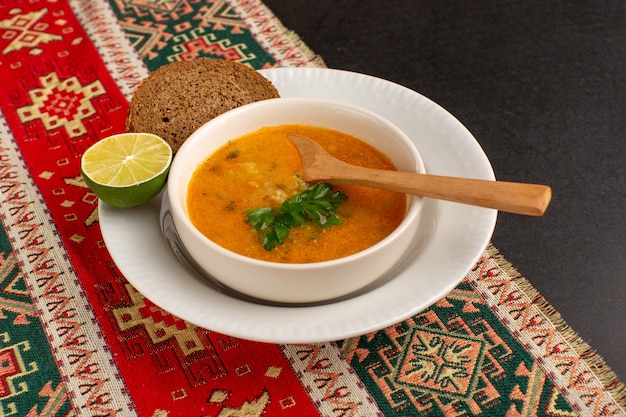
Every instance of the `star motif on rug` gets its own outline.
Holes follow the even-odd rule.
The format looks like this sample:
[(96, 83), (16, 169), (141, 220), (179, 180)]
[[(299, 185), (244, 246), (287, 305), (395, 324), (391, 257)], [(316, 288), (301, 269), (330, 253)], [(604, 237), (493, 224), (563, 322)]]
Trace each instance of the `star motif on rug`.
[(105, 90), (102, 84), (97, 80), (83, 87), (76, 76), (60, 81), (56, 73), (51, 73), (46, 76), (39, 77), (42, 87), (34, 89), (28, 92), (33, 104), (18, 109), (18, 114), (22, 123), (26, 123), (39, 118), (48, 131), (61, 127), (65, 129), (68, 135), (73, 138), (86, 134), (86, 129), (82, 121), (95, 114), (96, 110), (93, 106), (91, 99), (104, 94)]
[(427, 329), (416, 329), (407, 341), (405, 353), (400, 366), (396, 371), (396, 381), (399, 385), (421, 389), (454, 397), (463, 397), (471, 394), (474, 381), (480, 369), (484, 353), (485, 342), (477, 338), (466, 335), (439, 332)]
[(35, 11), (25, 14), (19, 14), (20, 9), (13, 9), (10, 13), (15, 15), (13, 17), (0, 21), (0, 29), (4, 29), (2, 39), (9, 39), (10, 43), (6, 46), (2, 52), (3, 55), (25, 48), (29, 49), (29, 54), (34, 55), (39, 55), (42, 51), (38, 46), (43, 43), (62, 40), (61, 36), (44, 32), (48, 29), (49, 24), (41, 21), (42, 17), (47, 14), (47, 9)]

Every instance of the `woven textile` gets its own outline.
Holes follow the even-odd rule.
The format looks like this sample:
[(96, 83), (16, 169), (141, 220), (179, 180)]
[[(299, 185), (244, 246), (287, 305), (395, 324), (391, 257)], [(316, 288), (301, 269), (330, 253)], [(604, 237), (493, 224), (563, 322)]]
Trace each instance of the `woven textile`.
[(279, 22), (260, 1), (130, 0), (1, 0), (0, 5), (0, 277), (0, 416), (144, 416), (148, 417), (255, 416), (626, 416), (625, 389), (602, 360), (568, 328), (534, 289), (491, 246), (457, 288), (430, 308), (394, 326), (356, 338), (311, 345), (272, 345), (244, 340), (195, 327), (159, 308), (135, 290), (118, 271), (103, 242), (98, 223), (97, 200), (79, 176), (80, 154), (100, 138), (124, 131), (128, 102), (140, 80), (165, 63), (201, 56), (240, 61), (255, 68), (325, 65)]

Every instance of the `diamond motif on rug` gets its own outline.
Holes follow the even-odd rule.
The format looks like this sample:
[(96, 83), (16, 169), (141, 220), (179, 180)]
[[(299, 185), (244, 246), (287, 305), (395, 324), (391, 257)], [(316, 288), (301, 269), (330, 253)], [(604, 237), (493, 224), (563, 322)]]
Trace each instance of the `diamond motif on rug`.
[(40, 119), (45, 128), (49, 131), (60, 127), (64, 127), (68, 135), (73, 138), (86, 134), (86, 129), (83, 124), (83, 120), (95, 114), (95, 109), (90, 99), (104, 94), (105, 90), (102, 84), (97, 80), (83, 87), (76, 76), (60, 81), (56, 73), (51, 73), (46, 76), (40, 77), (41, 88), (37, 88), (28, 92), (33, 104), (18, 109), (18, 114), (23, 124), (35, 120)]
[(404, 355), (401, 360), (400, 365), (395, 372), (394, 378), (397, 384), (410, 389), (416, 388), (435, 393), (444, 394), (456, 397), (464, 397), (471, 395), (473, 386), (483, 360), (485, 345), (483, 340), (464, 335), (437, 332), (429, 329), (418, 328), (413, 331), (411, 337), (407, 338), (403, 349)]
[(12, 18), (0, 21), (0, 29), (5, 29), (1, 38), (10, 40), (9, 45), (1, 52), (5, 55), (24, 48), (29, 50), (29, 54), (34, 55), (39, 55), (43, 51), (39, 48), (40, 44), (62, 40), (61, 36), (48, 33), (45, 32), (49, 25), (40, 20), (49, 12), (45, 9), (22, 14), (20, 9), (14, 9), (9, 13), (14, 15)]

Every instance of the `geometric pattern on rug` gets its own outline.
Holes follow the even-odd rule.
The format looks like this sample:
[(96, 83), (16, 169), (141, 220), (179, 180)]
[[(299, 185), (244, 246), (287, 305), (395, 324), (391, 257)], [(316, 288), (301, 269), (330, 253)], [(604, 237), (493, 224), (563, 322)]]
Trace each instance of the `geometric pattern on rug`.
[(383, 417), (383, 415), (376, 402), (359, 379), (354, 377), (350, 364), (343, 358), (340, 351), (334, 343), (322, 343), (318, 344), (292, 344), (280, 345), (283, 353), (299, 377), (301, 383), (308, 392), (322, 416), (333, 416), (337, 415), (354, 416)]
[(133, 288), (130, 284), (124, 285), (130, 297), (130, 303), (126, 302), (116, 308), (111, 309), (120, 330), (118, 338), (126, 354), (126, 360), (130, 360), (142, 355), (151, 355), (154, 366), (161, 372), (165, 373), (170, 371), (172, 361), (166, 359), (172, 356), (176, 358), (176, 362), (181, 368), (190, 386), (200, 386), (210, 380), (214, 380), (229, 374), (206, 330), (199, 329), (187, 322), (178, 318), (156, 306)]
[(399, 387), (406, 389), (420, 389), (435, 395), (442, 394), (452, 398), (467, 399), (471, 396), (482, 363), (487, 342), (483, 339), (475, 338), (465, 335), (447, 333), (416, 327), (405, 339), (400, 349), (401, 355), (398, 365), (394, 370), (392, 377), (393, 382)]
[(0, 225), (0, 416), (47, 416), (52, 417), (68, 415), (71, 405), (66, 387), (57, 368), (55, 360), (51, 353), (47, 338), (23, 276), (2, 225)]
[(484, 299), (496, 319), (506, 326), (527, 354), (531, 356), (544, 372), (561, 391), (574, 411), (581, 415), (604, 416), (620, 416), (625, 415), (626, 388), (598, 355), (564, 322), (560, 316), (549, 304), (493, 247), (489, 247), (466, 278), (480, 297)]
[(378, 403), (385, 415), (393, 416), (418, 415), (446, 416), (450, 415), (477, 416), (508, 416), (525, 415), (570, 416), (573, 411), (548, 376), (502, 324), (468, 282), (464, 281), (447, 296), (426, 310), (394, 326), (356, 338), (347, 339), (339, 343), (345, 357), (377, 398), (384, 399)]
[(80, 82), (76, 76), (60, 81), (56, 73), (51, 73), (38, 79), (43, 87), (29, 90), (32, 104), (16, 109), (21, 121), (25, 124), (38, 119), (48, 131), (62, 127), (70, 138), (76, 137), (86, 134), (84, 120), (94, 115), (96, 111), (90, 100), (105, 93), (103, 86), (98, 80), (84, 86)]
[(209, 1), (189, 0), (110, 0), (111, 5), (127, 35), (151, 72), (164, 64), (176, 61), (185, 61), (199, 57), (205, 57), (232, 60), (258, 68), (274, 66), (275, 62), (258, 44), (250, 32), (245, 21), (238, 16), (226, 0)]

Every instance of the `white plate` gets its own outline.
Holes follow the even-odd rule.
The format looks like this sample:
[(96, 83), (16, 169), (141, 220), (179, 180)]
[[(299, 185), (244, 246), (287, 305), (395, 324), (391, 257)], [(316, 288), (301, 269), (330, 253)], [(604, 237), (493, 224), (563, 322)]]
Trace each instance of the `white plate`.
[[(274, 306), (244, 301), (221, 291), (179, 263), (161, 234), (159, 221), (160, 199), (155, 199), (150, 204), (132, 209), (115, 209), (100, 202), (100, 225), (105, 242), (113, 259), (128, 281), (147, 298), (165, 310), (198, 326), (222, 333), (251, 340), (276, 343), (307, 343), (331, 341), (368, 333), (399, 322), (423, 310), (444, 296), (457, 285), (475, 263), (488, 243), (495, 226), (497, 212), (493, 210), (427, 199), (424, 207), (422, 224), (414, 247), (393, 270), (365, 292), (341, 301), (317, 306), (295, 307)], [(487, 179), (494, 179), (492, 168), (486, 156), (474, 138), (462, 124), (438, 105), (414, 91), (382, 79), (346, 71), (311, 68), (281, 68), (260, 71), (277, 87), (282, 97), (305, 96), (322, 97), (350, 102), (379, 113), (404, 130), (415, 143), (424, 161), (427, 173)]]

